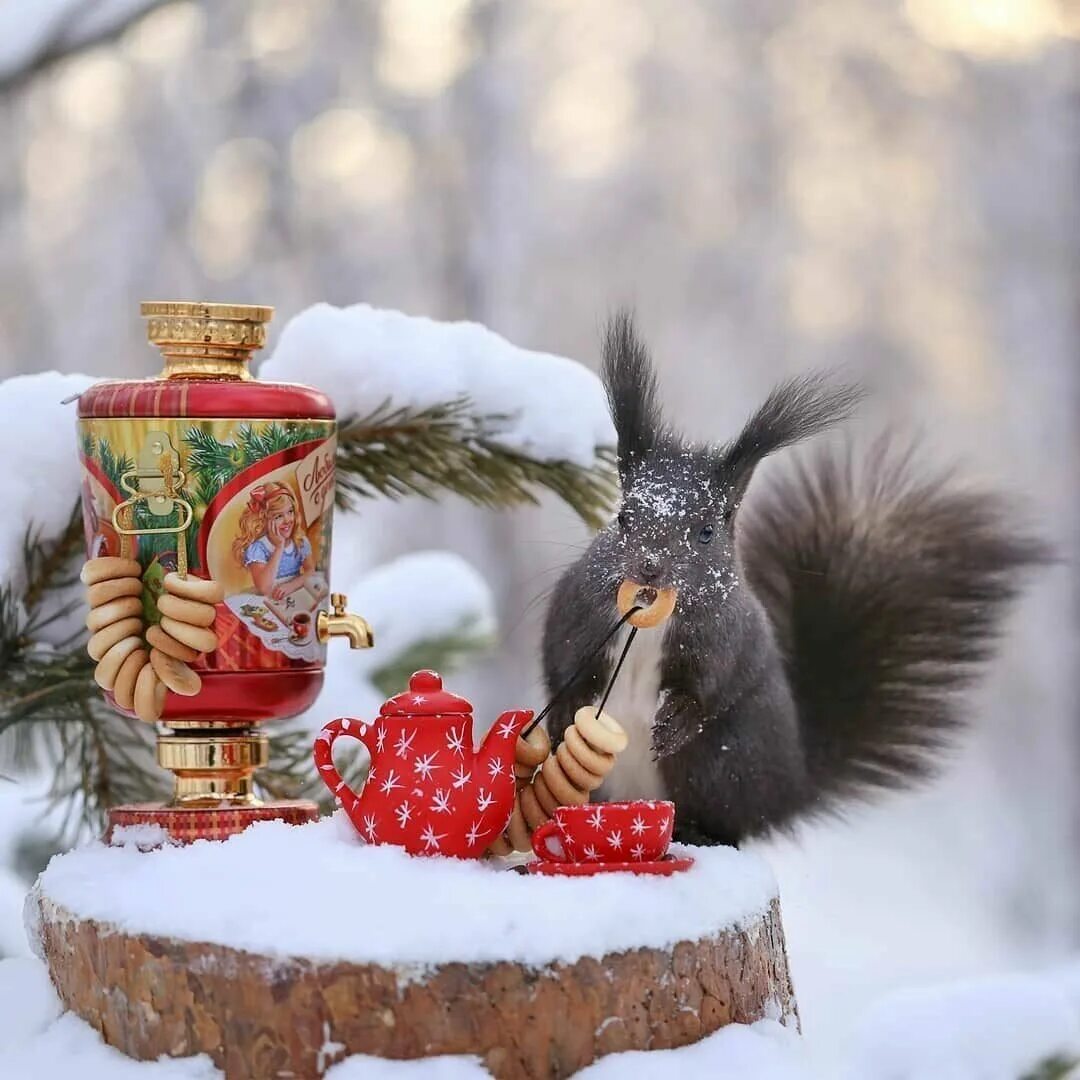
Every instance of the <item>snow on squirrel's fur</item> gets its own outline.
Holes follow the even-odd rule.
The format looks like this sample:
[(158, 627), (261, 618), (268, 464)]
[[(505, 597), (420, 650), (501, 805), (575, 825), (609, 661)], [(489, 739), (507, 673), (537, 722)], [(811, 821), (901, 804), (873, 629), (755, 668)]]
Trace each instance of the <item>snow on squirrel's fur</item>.
[(340, 418), (368, 415), (381, 406), (423, 408), (467, 397), (473, 416), (490, 419), (483, 429), (492, 442), (540, 461), (565, 460), (585, 467), (595, 464), (597, 447), (614, 445), (615, 435), (600, 380), (586, 367), (570, 359), (520, 348), (479, 324), (467, 322), (442, 322), (361, 304), (340, 308), (321, 302), (296, 315), (283, 329), (275, 351), (260, 367), (259, 378), (310, 383), (332, 396)]
[[(422, 968), (437, 963), (512, 960), (534, 965), (639, 947), (666, 947), (680, 940), (695, 939), (751, 919), (765, 910), (775, 894), (775, 880), (765, 863), (756, 856), (728, 848), (695, 849), (696, 867), (666, 879), (612, 873), (585, 879), (526, 877), (471, 861), (412, 857), (395, 847), (365, 846), (342, 813), (305, 827), (263, 822), (224, 842), (201, 842), (149, 852), (95, 843), (53, 859), (38, 881), (42, 897), (81, 917), (105, 921), (128, 931), (223, 944), (265, 955)], [(191, 904), (190, 882), (214, 881), (214, 903)], [(552, 919), (552, 910), (573, 914)]]

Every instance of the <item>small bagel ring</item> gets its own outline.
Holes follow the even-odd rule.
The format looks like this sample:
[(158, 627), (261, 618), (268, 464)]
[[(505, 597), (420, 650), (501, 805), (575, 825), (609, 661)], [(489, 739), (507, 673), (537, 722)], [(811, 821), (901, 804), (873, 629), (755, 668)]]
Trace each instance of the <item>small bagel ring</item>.
[(631, 625), (640, 629), (655, 627), (669, 618), (674, 610), (678, 591), (673, 588), (655, 589), (627, 579), (620, 585), (617, 596), (617, 608), (623, 616), (639, 603), (638, 597), (645, 589), (656, 594), (652, 603), (630, 616), (628, 620)]
[(532, 850), (530, 830), (525, 820), (519, 801), (516, 801), (507, 831), (507, 837), (513, 849), (519, 852), (527, 852)]
[(536, 767), (543, 763), (550, 753), (550, 740), (546, 731), (542, 726), (537, 726), (529, 735), (528, 740), (519, 736), (515, 749), (515, 755), (516, 763), (526, 766)]
[(165, 592), (157, 598), (157, 606), (160, 613), (177, 621), (200, 627), (208, 627), (213, 624), (216, 616), (216, 608), (211, 604), (190, 600)]
[(84, 585), (91, 586), (102, 581), (125, 577), (141, 578), (142, 568), (139, 562), (133, 559), (111, 556), (103, 556), (86, 561), (80, 573), (80, 579)]
[(559, 800), (550, 789), (542, 772), (535, 776), (532, 785), (532, 790), (541, 809), (548, 817), (552, 816), (560, 806)]
[(99, 662), (111, 648), (119, 641), (129, 636), (141, 637), (143, 629), (142, 619), (135, 617), (129, 617), (113, 623), (94, 633), (87, 643), (87, 652), (91, 659)]
[(564, 740), (570, 753), (582, 768), (595, 775), (605, 777), (611, 770), (614, 765), (615, 759), (613, 754), (600, 752), (590, 747), (575, 724), (571, 724), (564, 733)]
[(574, 756), (565, 740), (557, 748), (555, 756), (570, 782), (583, 791), (592, 792), (602, 785), (604, 777), (591, 772), (582, 765)]
[(147, 644), (178, 660), (190, 663), (200, 658), (200, 652), (176, 640), (169, 635), (159, 625), (152, 625), (146, 628), (145, 637)]
[(192, 575), (185, 578), (180, 576), (178, 572), (171, 572), (165, 576), (163, 584), (165, 589), (168, 594), (181, 598), (213, 605), (220, 603), (224, 600), (224, 588), (221, 583), (210, 579), (198, 578)]
[(583, 706), (575, 712), (574, 724), (589, 746), (596, 751), (608, 754), (619, 754), (627, 747), (629, 739), (627, 733), (617, 721), (606, 712), (597, 714), (595, 706)]
[(148, 722), (155, 722), (161, 717), (168, 690), (158, 677), (152, 665), (148, 663), (142, 667), (137, 677), (133, 695), (134, 710), (139, 719)]
[(214, 630), (179, 622), (167, 616), (162, 616), (159, 624), (162, 630), (176, 641), (200, 652), (213, 652), (217, 647), (217, 639)]
[(200, 676), (184, 662), (176, 659), (153, 647), (150, 651), (150, 661), (158, 677), (168, 690), (183, 696), (193, 696), (199, 692), (202, 684)]
[(131, 712), (134, 707), (134, 693), (137, 677), (143, 666), (150, 662), (146, 649), (141, 648), (134, 651), (125, 659), (116, 676), (112, 690), (115, 702), (121, 709)]
[[(522, 817), (529, 830), (534, 830), (550, 819), (541, 806), (535, 793), (534, 785), (530, 785), (521, 791), (518, 801)], [(513, 827), (514, 821), (512, 816), (511, 827)]]
[(127, 636), (112, 646), (104, 655), (97, 665), (93, 676), (98, 685), (105, 690), (112, 690), (117, 676), (122, 665), (129, 655), (141, 648), (142, 643), (141, 638), (134, 636)]
[(550, 756), (542, 767), (542, 775), (548, 790), (555, 799), (559, 805), (581, 805), (589, 801), (589, 791), (580, 789), (575, 786), (565, 772), (556, 756)]

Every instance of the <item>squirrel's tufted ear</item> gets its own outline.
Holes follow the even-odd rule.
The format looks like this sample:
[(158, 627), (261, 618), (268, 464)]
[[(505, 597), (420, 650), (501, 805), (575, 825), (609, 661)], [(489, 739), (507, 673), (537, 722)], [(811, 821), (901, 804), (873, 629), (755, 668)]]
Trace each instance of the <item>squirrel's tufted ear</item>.
[(624, 479), (635, 463), (671, 440), (672, 434), (663, 419), (655, 375), (647, 348), (637, 335), (632, 313), (623, 308), (609, 319), (604, 333), (602, 376), (618, 438), (619, 473)]
[(719, 450), (716, 469), (719, 481), (728, 495), (733, 512), (739, 505), (757, 465), (771, 453), (820, 433), (851, 416), (864, 394), (862, 387), (834, 381), (828, 374), (813, 373), (785, 381), (774, 388), (765, 401), (750, 418), (739, 435)]

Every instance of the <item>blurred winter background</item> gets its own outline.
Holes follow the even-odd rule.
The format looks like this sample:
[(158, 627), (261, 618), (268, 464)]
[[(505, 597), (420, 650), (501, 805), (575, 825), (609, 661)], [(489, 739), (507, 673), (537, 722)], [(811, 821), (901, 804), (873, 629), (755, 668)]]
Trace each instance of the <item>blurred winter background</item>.
[[(314, 301), (366, 302), (439, 318), (475, 318), (518, 344), (596, 363), (599, 322), (617, 302), (633, 301), (658, 358), (671, 411), (694, 434), (728, 435), (780, 374), (851, 361), (877, 388), (866, 426), (917, 424), (936, 454), (960, 458), (973, 475), (1007, 485), (1064, 557), (1030, 589), (993, 676), (972, 700), (973, 731), (933, 786), (765, 849), (778, 871), (805, 1036), (824, 1061), (840, 1052), (868, 1006), (896, 988), (1009, 971), (1058, 971), (1080, 947), (1076, 574), (1080, 424), (1080, 9), (1070, 0), (616, 0), (304, 0), (3, 0), (0, 12), (0, 376), (55, 368), (101, 375), (149, 375), (157, 369), (137, 312), (139, 299), (203, 299), (275, 304), (271, 344), (286, 319)], [(501, 708), (540, 702), (537, 654), (543, 595), (586, 534), (562, 504), (497, 515), (452, 502), (372, 503), (355, 544), (335, 546), (355, 570), (431, 545), (455, 550), (484, 572), (497, 597), (499, 648), (455, 680), (487, 719)], [(0, 810), (8, 883), (0, 924), (0, 950), (22, 951), (13, 876), (32, 874), (36, 808), (4, 786)]]

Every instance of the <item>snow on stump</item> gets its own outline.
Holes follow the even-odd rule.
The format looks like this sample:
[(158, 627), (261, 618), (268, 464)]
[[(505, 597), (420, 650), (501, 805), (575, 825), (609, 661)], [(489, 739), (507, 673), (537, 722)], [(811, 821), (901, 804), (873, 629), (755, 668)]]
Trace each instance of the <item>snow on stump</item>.
[(140, 852), (136, 846), (92, 845), (52, 860), (27, 904), (31, 931), (63, 1003), (101, 1032), (106, 1041), (135, 1059), (207, 1053), (229, 1078), (260, 1076), (316, 1077), (351, 1053), (401, 1059), (453, 1054), (477, 1054), (495, 1077), (564, 1077), (612, 1051), (677, 1047), (696, 1041), (727, 1024), (771, 1018), (798, 1025), (774, 880), (758, 857), (728, 849), (695, 849), (696, 867), (669, 879), (613, 875), (568, 879), (527, 876), (473, 862), (409, 857), (397, 849), (363, 846), (340, 817), (310, 825), (259, 824), (226, 841)]

